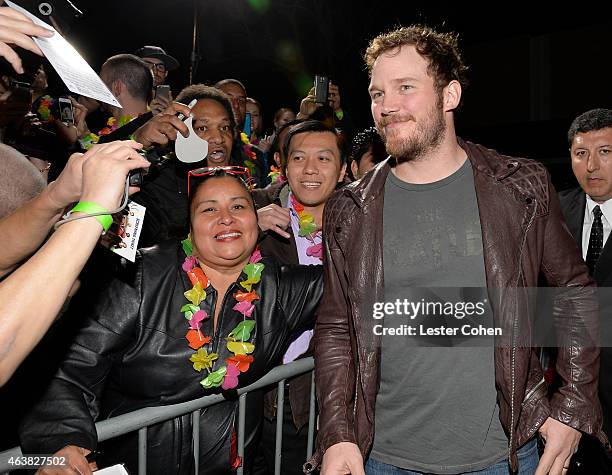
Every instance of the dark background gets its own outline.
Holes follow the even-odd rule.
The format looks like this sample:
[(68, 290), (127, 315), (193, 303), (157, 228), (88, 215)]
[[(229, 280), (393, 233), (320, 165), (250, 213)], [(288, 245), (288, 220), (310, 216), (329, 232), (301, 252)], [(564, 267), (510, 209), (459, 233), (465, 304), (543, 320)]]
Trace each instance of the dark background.
[(612, 16), (605, 2), (518, 2), (489, 3), (477, 8), (470, 2), (429, 2), (325, 0), (107, 0), (102, 2), (72, 0), (86, 14), (73, 24), (68, 38), (96, 70), (108, 56), (122, 52), (131, 52), (146, 44), (159, 45), (180, 61), (182, 67), (168, 76), (175, 93), (188, 83), (193, 34), (194, 10), (197, 10), (198, 28), (197, 50), (201, 58), (194, 76), (194, 82), (210, 83), (232, 76), (244, 82), (250, 95), (263, 103), (266, 127), (271, 125), (273, 111), (283, 106), (298, 108), (299, 102), (311, 85), (314, 74), (328, 74), (340, 85), (343, 105), (360, 129), (371, 125), (367, 90), (368, 78), (360, 57), (371, 37), (394, 26), (422, 22), (443, 30), (459, 32), (466, 60), (470, 67), (470, 87), (464, 91), (464, 104), (457, 117), (459, 134), (505, 153), (539, 159), (548, 165), (559, 187), (566, 187), (569, 182), (566, 131), (575, 115), (595, 107), (612, 107), (612, 59), (611, 48)]

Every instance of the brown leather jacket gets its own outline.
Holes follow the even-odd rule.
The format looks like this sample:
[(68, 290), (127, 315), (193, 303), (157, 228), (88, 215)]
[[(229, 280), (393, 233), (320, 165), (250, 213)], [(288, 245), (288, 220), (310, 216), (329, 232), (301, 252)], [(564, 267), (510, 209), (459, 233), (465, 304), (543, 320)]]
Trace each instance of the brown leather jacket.
[[(371, 448), (374, 434), (374, 410), (379, 381), (379, 338), (371, 330), (371, 313), (366, 313), (362, 304), (367, 294), (369, 299), (383, 300), (383, 218), (384, 184), (391, 167), (384, 162), (361, 180), (336, 193), (326, 204), (323, 233), (326, 251), (325, 292), (320, 306), (315, 331), (315, 374), (320, 412), (320, 422), (316, 454), (303, 468), (307, 474), (319, 464), (326, 449), (339, 442), (352, 442), (358, 445), (365, 460)], [(573, 316), (580, 316), (582, 325), (596, 331), (598, 324), (597, 312), (586, 310), (581, 292), (592, 293), (594, 284), (561, 215), (558, 199), (544, 167), (535, 161), (506, 157), (484, 147), (459, 140), (472, 165), (481, 225), (487, 285), (488, 289), (516, 289), (504, 298), (491, 299), (496, 324), (512, 332), (517, 326), (521, 312), (528, 312), (532, 323), (535, 304), (532, 299), (519, 309), (518, 289), (537, 286), (539, 272), (543, 273), (552, 287), (571, 287), (574, 291), (572, 299), (560, 303), (573, 306)], [(541, 367), (533, 348), (512, 344), (495, 347), (495, 376), (501, 422), (509, 437), (508, 455), (513, 471), (518, 467), (516, 449), (533, 437), (546, 419), (552, 417), (580, 431), (597, 436), (602, 442), (607, 443), (601, 429), (601, 410), (597, 395), (599, 348), (560, 347), (557, 367), (564, 386), (549, 401)], [(564, 321), (566, 331), (580, 332), (574, 320)]]

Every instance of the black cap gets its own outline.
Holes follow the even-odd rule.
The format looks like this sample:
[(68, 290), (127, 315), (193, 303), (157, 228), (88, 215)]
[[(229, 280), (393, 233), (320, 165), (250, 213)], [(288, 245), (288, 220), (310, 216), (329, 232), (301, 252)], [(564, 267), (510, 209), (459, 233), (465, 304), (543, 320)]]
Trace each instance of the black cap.
[(173, 57), (169, 55), (160, 47), (147, 45), (137, 50), (134, 54), (142, 58), (147, 57), (159, 59), (165, 64), (167, 70), (170, 71), (177, 69), (180, 65), (178, 61)]

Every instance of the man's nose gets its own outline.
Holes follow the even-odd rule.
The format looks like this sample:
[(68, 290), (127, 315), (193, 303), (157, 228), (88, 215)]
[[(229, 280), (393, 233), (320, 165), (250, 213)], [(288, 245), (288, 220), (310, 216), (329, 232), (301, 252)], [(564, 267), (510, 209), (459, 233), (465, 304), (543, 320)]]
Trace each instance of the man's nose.
[(396, 94), (389, 93), (384, 95), (381, 100), (380, 107), (381, 113), (384, 115), (390, 115), (395, 113), (399, 111), (400, 107), (399, 106), (399, 100)]
[(219, 144), (223, 142), (223, 138), (221, 133), (218, 129), (214, 128), (212, 128), (209, 132), (208, 137), (206, 137), (206, 140), (210, 143)]
[(305, 174), (317, 174), (319, 173), (318, 164), (318, 160), (314, 157), (309, 157), (305, 159), (304, 169), (303, 170)]
[(587, 170), (588, 172), (592, 172), (598, 170), (600, 167), (600, 163), (599, 158), (596, 153), (590, 153), (588, 158), (587, 161)]

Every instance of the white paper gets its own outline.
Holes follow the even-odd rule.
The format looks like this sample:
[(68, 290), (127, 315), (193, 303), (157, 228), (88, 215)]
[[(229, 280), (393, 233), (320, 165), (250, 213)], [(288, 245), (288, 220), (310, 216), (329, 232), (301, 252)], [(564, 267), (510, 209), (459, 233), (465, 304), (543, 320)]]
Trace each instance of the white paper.
[(67, 41), (52, 27), (23, 8), (10, 1), (6, 0), (6, 5), (20, 12), (29, 18), (36, 24), (52, 30), (56, 33), (51, 38), (33, 37), (34, 42), (38, 45), (44, 54), (71, 92), (85, 96), (119, 107), (121, 105), (97, 74), (71, 44)]
[(138, 248), (138, 243), (142, 229), (146, 208), (140, 204), (130, 201), (127, 207), (128, 212), (120, 226), (120, 230), (119, 237), (121, 237), (120, 245), (111, 247), (113, 252), (135, 263), (136, 252)]
[(193, 129), (193, 117), (188, 117), (184, 122), (190, 132), (186, 139), (182, 134), (178, 133), (175, 143), (175, 153), (179, 161), (186, 163), (193, 163), (201, 161), (207, 157), (208, 151), (208, 142), (197, 135)]
[(93, 472), (94, 473), (100, 475), (129, 475), (129, 474), (123, 465), (119, 464), (113, 466), (101, 469)]

